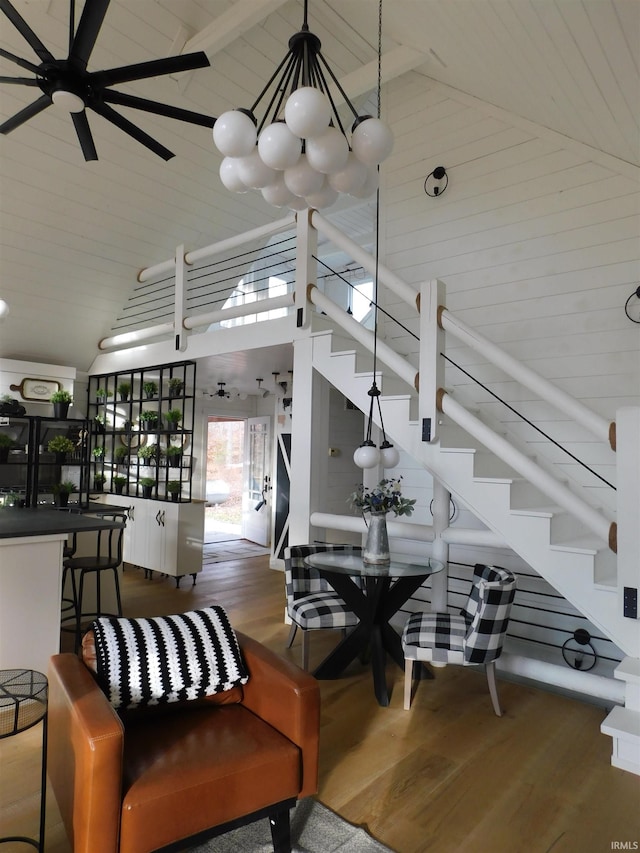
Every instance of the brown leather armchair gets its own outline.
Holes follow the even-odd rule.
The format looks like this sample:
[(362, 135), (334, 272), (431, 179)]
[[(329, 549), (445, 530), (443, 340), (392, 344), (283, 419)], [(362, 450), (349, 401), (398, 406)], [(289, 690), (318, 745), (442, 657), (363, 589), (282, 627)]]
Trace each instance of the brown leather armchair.
[(49, 712), (48, 773), (74, 853), (146, 853), (164, 848), (185, 849), (182, 840), (199, 841), (263, 816), (270, 819), (275, 852), (289, 853), (289, 810), (298, 799), (317, 792), (320, 693), (315, 678), (247, 636), (236, 633), (249, 673), (248, 683), (219, 696), (152, 709), (117, 714), (98, 685), (92, 671), (93, 637), (91, 631), (83, 641), (82, 659), (70, 653), (51, 657), (49, 672)]

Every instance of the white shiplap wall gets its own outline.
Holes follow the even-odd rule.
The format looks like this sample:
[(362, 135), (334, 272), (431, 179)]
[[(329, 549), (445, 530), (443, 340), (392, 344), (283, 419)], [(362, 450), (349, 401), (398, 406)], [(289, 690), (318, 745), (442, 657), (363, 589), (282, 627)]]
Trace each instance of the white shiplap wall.
[[(640, 279), (639, 190), (625, 162), (617, 173), (614, 159), (542, 128), (538, 128), (414, 73), (391, 84), (386, 95), (387, 115), (396, 136), (394, 153), (383, 169), (385, 263), (417, 288), (421, 281), (439, 277), (447, 285), (447, 306), (462, 320), (605, 417), (614, 420), (617, 407), (640, 403), (640, 328), (624, 317), (623, 304)], [(610, 481), (615, 482), (615, 455), (511, 381), (496, 368), (450, 338), (446, 353)], [(447, 370), (447, 386), (501, 420), (512, 423), (515, 417), (453, 367)], [(612, 507), (611, 490), (573, 464), (566, 464), (566, 474), (588, 488), (593, 502)], [(444, 195), (434, 199), (424, 194), (424, 178), (437, 164), (447, 167), (450, 183)], [(513, 422), (515, 433), (536, 443), (536, 449), (557, 459), (558, 451), (540, 443), (529, 427)], [(389, 313), (405, 318), (410, 309), (392, 302)], [(388, 322), (384, 333), (392, 339), (400, 334)], [(396, 341), (415, 353), (415, 340)]]

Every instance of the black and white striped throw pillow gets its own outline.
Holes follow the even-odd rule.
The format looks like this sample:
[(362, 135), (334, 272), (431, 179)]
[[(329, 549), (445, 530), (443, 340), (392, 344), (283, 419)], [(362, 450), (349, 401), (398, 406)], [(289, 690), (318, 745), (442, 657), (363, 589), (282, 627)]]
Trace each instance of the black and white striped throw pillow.
[(96, 647), (98, 680), (113, 707), (122, 710), (197, 699), (225, 691), (247, 682), (248, 675), (234, 631), (223, 608), (215, 606), (200, 610), (164, 617), (135, 619), (102, 617), (93, 623)]

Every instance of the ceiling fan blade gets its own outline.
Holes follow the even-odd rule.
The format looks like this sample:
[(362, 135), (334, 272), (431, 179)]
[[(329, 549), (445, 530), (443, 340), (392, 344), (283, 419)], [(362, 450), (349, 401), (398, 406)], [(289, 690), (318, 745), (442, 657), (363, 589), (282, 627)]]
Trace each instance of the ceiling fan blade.
[(203, 51), (172, 57), (168, 57), (141, 63), (133, 64), (113, 69), (95, 72), (90, 75), (92, 85), (96, 87), (105, 87), (125, 82), (157, 76), (187, 71), (210, 66), (209, 59)]
[(72, 120), (84, 155), (85, 161), (97, 161), (98, 157), (86, 114), (86, 110), (78, 113), (71, 113)]
[(112, 90), (105, 89), (101, 95), (104, 101), (130, 107), (163, 116), (199, 125), (204, 127), (213, 128), (216, 119), (206, 115), (130, 95)]
[(0, 83), (17, 84), (21, 85), (34, 86), (39, 86), (39, 81), (33, 78), (16, 78), (12, 77), (0, 76)]
[(69, 59), (85, 69), (94, 46), (111, 0), (86, 0), (84, 8), (74, 37), (69, 55)]
[(20, 111), (11, 118), (4, 122), (0, 127), (0, 133), (7, 134), (51, 105), (51, 100), (49, 96), (43, 94), (40, 98)]
[(126, 133), (166, 161), (172, 158), (174, 154), (124, 117), (118, 113), (106, 104), (96, 100), (90, 103), (90, 107), (109, 121), (114, 124)]
[(32, 73), (40, 74), (41, 72), (39, 67), (22, 58), (15, 55), (1, 48), (0, 49), (0, 55), (12, 61), (25, 69), (34, 72)]
[(16, 28), (31, 47), (42, 62), (54, 62), (54, 57), (33, 31), (27, 23), (8, 0), (0, 0), (0, 9)]

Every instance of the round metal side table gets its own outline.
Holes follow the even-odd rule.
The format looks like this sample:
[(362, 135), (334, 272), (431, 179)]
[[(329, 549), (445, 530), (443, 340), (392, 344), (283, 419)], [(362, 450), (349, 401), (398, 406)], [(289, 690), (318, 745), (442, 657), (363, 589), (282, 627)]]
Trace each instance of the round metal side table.
[(0, 739), (10, 737), (26, 730), (42, 721), (41, 791), (40, 806), (40, 824), (38, 840), (22, 836), (15, 836), (0, 838), (0, 843), (17, 842), (33, 845), (40, 853), (44, 853), (46, 793), (47, 708), (48, 684), (46, 676), (38, 671), (26, 669), (12, 669), (0, 671)]

